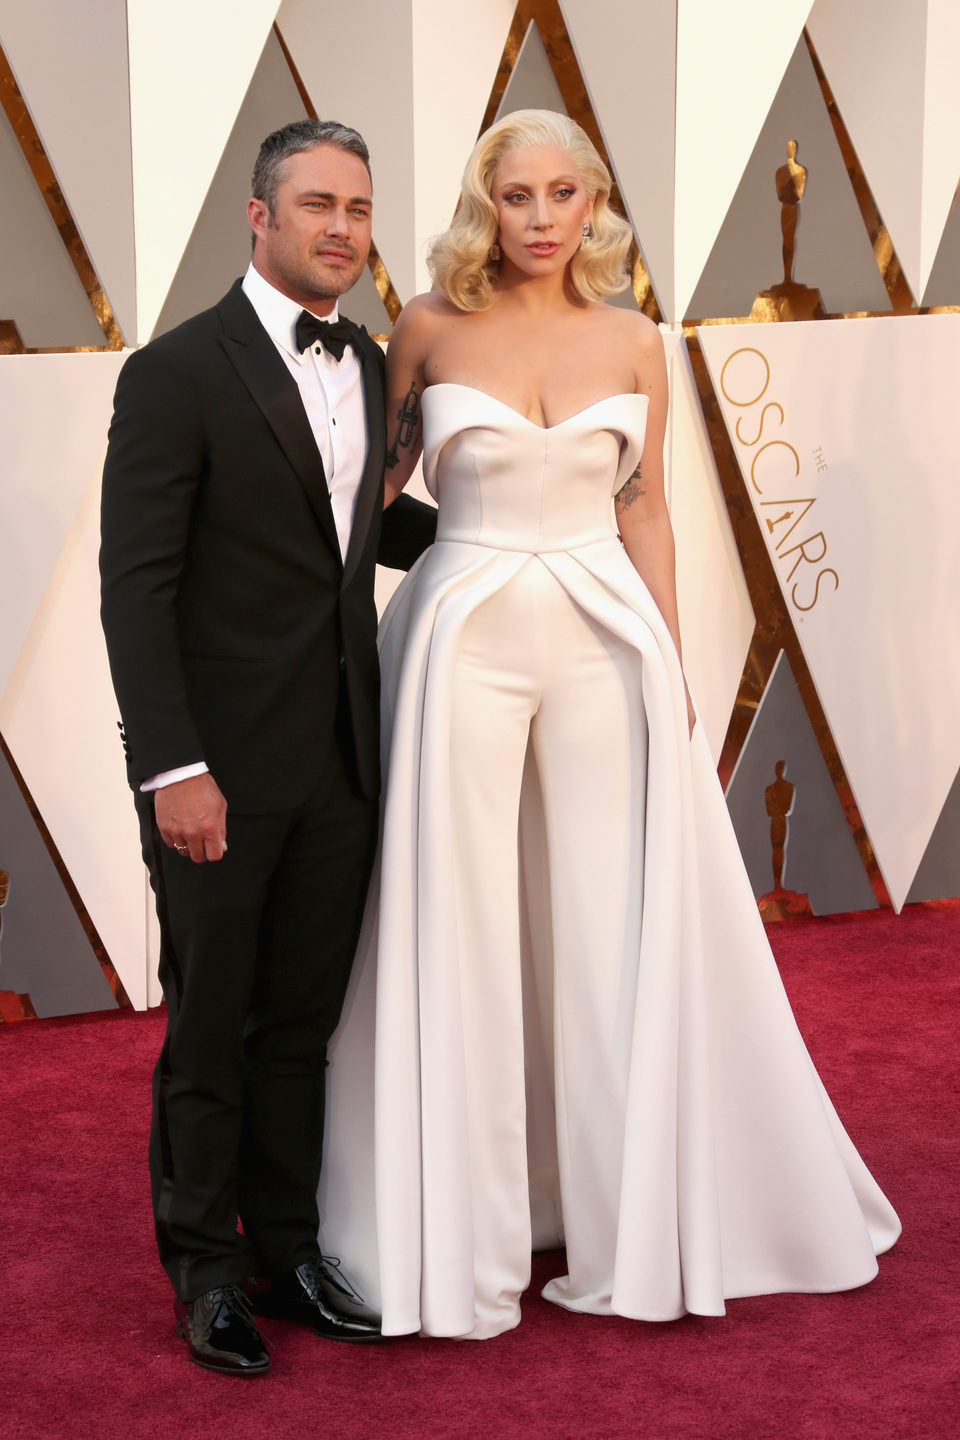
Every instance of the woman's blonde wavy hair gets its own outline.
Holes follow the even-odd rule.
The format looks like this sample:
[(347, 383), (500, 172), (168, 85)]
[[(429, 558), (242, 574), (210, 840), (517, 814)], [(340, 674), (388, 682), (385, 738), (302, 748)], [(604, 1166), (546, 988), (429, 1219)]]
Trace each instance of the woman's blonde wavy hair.
[(434, 241), (426, 263), (436, 284), (453, 304), (464, 311), (479, 311), (488, 307), (500, 264), (489, 255), (497, 236), (498, 215), (491, 197), (494, 175), (505, 153), (529, 144), (556, 146), (568, 152), (594, 206), (590, 220), (590, 238), (584, 241), (569, 264), (570, 280), (580, 297), (596, 302), (627, 287), (626, 263), (633, 233), (625, 220), (609, 207), (612, 177), (584, 130), (566, 115), (546, 110), (530, 109), (512, 112), (494, 124), (479, 138), (464, 171), (460, 204), (449, 229)]

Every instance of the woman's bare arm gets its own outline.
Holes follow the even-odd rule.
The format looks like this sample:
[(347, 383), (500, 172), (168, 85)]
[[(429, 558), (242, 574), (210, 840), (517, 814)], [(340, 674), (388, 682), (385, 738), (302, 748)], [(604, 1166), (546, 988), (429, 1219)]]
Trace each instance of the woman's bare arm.
[(384, 506), (389, 506), (408, 482), (422, 451), (422, 398), (425, 386), (424, 369), (430, 335), (429, 308), (422, 303), (427, 297), (417, 297), (405, 306), (395, 325), (388, 347), (386, 361), (387, 450), (385, 481)]

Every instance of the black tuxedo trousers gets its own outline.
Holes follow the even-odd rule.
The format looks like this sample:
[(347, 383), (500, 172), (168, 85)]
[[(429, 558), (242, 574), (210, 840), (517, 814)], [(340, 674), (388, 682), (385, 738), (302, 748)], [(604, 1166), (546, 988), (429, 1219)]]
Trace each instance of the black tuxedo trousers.
[[(323, 467), (295, 383), (238, 284), (221, 303), (133, 354), (120, 375), (104, 473), (102, 515), (102, 617), (147, 860), (161, 924), (161, 974), (169, 1024), (155, 1078), (151, 1162), (160, 1258), (183, 1300), (258, 1268), (277, 1273), (315, 1252), (326, 1044), (339, 1015), (357, 936), (375, 840), (379, 769), (379, 683), (373, 586), (376, 561), (407, 567), (432, 538), (435, 511), (411, 501), (391, 506), (381, 532), (385, 432), (381, 351), (361, 332), (356, 346), (362, 369), (368, 446), (347, 555), (341, 558)], [(142, 778), (204, 759), (227, 801), (227, 855), (197, 866), (163, 844), (156, 827), (153, 796), (139, 791)]]
[(256, 1273), (279, 1274), (315, 1254), (318, 1223), (316, 1196), (322, 1154), (326, 1047), (339, 1019), (356, 944), (377, 833), (378, 802), (358, 794), (347, 727), (336, 726), (316, 789), (290, 810), (252, 816), (228, 814), (229, 851), (220, 862), (195, 865), (164, 844), (157, 830), (151, 795), (138, 796), (143, 852), (155, 891), (161, 931), (160, 976), (169, 1016), (166, 1034), (154, 1075), (150, 1168), (159, 1256), (181, 1299), (190, 1299), (212, 1287)]

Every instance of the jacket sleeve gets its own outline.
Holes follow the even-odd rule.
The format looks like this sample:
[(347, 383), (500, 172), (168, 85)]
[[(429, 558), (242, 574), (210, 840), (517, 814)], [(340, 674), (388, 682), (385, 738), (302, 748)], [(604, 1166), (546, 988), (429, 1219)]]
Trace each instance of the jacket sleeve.
[(409, 570), (423, 551), (435, 541), (437, 526), (437, 509), (432, 505), (402, 493), (383, 512), (380, 540), (377, 558), (380, 564), (393, 568)]
[(188, 381), (170, 357), (150, 346), (130, 356), (119, 376), (103, 477), (101, 520), (101, 614), (114, 686), (125, 728), (130, 778), (134, 784), (149, 776), (204, 759), (201, 743), (190, 713), (180, 652), (176, 606), (179, 582), (187, 550), (192, 505), (203, 474), (205, 453), (199, 402)]

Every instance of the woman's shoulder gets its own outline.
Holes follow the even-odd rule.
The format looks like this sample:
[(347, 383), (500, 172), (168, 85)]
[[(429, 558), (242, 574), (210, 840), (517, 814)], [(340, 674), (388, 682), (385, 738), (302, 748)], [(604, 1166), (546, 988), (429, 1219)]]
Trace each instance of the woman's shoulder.
[(389, 346), (396, 353), (401, 351), (408, 356), (420, 359), (429, 351), (440, 330), (463, 313), (440, 292), (428, 292), (412, 297), (403, 307), (394, 325)]
[(659, 326), (640, 311), (607, 302), (597, 302), (594, 307), (600, 318), (601, 322), (628, 341), (645, 346), (661, 343)]
[(609, 341), (623, 353), (628, 352), (638, 374), (656, 373), (663, 368), (665, 353), (660, 327), (654, 321), (637, 310), (601, 303), (597, 309), (604, 311), (603, 322), (608, 327), (607, 334)]
[(405, 303), (395, 326), (402, 325), (405, 329), (430, 330), (443, 321), (463, 316), (464, 312), (452, 303), (440, 290), (418, 294)]

